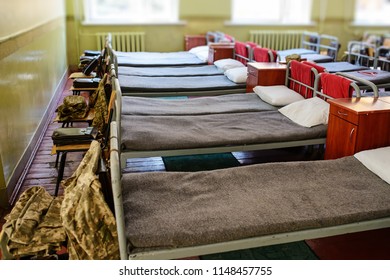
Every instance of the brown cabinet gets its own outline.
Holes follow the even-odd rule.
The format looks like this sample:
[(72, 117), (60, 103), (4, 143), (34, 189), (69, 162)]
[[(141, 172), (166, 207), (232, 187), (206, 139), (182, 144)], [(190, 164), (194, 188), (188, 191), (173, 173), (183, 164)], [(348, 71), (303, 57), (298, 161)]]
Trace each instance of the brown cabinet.
[(351, 155), (360, 151), (370, 149), (377, 148), (390, 145), (390, 103), (371, 97), (365, 97), (361, 98), (346, 98), (329, 100), (330, 106), (330, 111), (327, 135), (325, 155), (325, 159), (334, 159)]
[(206, 36), (204, 35), (185, 35), (185, 50), (188, 51), (193, 48), (198, 46), (202, 46), (206, 45)]
[(287, 65), (272, 62), (268, 63), (269, 62), (251, 62), (247, 64), (248, 74), (246, 92), (253, 92), (253, 88), (258, 85), (266, 86), (279, 85), (285, 85), (286, 69)]
[(234, 58), (234, 44), (209, 44), (208, 64), (213, 64), (215, 60), (216, 61), (222, 59), (230, 58)]

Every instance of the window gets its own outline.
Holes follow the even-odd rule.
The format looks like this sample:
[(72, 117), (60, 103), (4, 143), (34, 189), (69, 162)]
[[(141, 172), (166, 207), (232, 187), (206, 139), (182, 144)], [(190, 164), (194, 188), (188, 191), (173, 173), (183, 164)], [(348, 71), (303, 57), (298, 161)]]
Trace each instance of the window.
[(312, 0), (259, 0), (231, 0), (232, 6), (232, 22), (240, 24), (270, 24), (268, 25), (277, 24), (309, 24), (311, 21)]
[(355, 23), (363, 25), (390, 25), (390, 16), (389, 18), (390, 10), (390, 0), (356, 0), (355, 11)]
[(138, 23), (174, 23), (178, 21), (178, 0), (84, 0), (85, 22), (90, 23)]

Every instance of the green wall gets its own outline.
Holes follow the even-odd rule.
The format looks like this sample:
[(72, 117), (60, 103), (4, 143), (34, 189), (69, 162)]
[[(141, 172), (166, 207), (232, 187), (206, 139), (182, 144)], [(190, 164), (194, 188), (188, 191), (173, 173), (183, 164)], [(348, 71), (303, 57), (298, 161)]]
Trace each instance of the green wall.
[(313, 0), (313, 5), (312, 18), (315, 25), (307, 26), (252, 26), (232, 25), (228, 23), (231, 13), (230, 0), (180, 0), (179, 17), (183, 24), (171, 25), (113, 25), (109, 26), (89, 25), (83, 25), (83, 9), (81, 0), (68, 1), (68, 43), (69, 65), (77, 65), (78, 59), (81, 52), (86, 49), (96, 49), (96, 40), (94, 36), (96, 32), (141, 31), (146, 32), (146, 51), (178, 51), (184, 49), (184, 35), (189, 34), (203, 34), (211, 30), (218, 30), (229, 34), (242, 41), (249, 40), (249, 30), (302, 30), (315, 31), (332, 35), (337, 36), (341, 42), (342, 48), (341, 53), (344, 51), (349, 41), (359, 39), (365, 31), (372, 30), (388, 30), (388, 27), (380, 28), (354, 27), (351, 23), (353, 17), (354, 5), (354, 0)]
[[(0, 207), (7, 207), (20, 178), (41, 134), (43, 127), (47, 121), (47, 114), (56, 92), (67, 72), (65, 8), (63, 0), (30, 0), (26, 6), (26, 0), (15, 0), (2, 3), (2, 9), (7, 11), (0, 19), (0, 74), (1, 78), (0, 87), (0, 198)], [(34, 7), (33, 12), (30, 7)]]

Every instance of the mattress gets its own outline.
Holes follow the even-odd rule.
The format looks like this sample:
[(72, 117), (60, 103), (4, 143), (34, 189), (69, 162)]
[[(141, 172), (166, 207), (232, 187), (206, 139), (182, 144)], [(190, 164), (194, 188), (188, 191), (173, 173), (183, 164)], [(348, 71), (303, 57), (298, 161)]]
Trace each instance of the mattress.
[(305, 162), (271, 163), (216, 170), (189, 173), (183, 172), (125, 173), (122, 177), (122, 193), (125, 221), (125, 230), (126, 238), (133, 247), (133, 252), (150, 249), (187, 247), (242, 239), (265, 235), (334, 226), (390, 216), (390, 189), (388, 184), (369, 170), (353, 156), (336, 160)]
[(311, 50), (303, 48), (296, 48), (294, 49), (290, 49), (277, 51), (277, 53), (279, 57), (280, 61), (286, 61), (286, 56), (292, 55), (295, 54), (302, 56), (302, 55), (311, 54), (318, 54), (313, 50)]
[(224, 73), (223, 71), (218, 69), (215, 65), (205, 65), (201, 66), (192, 66), (160, 67), (134, 67), (118, 66), (118, 75), (143, 76), (150, 77), (173, 76), (196, 76), (219, 75), (223, 75)]
[(320, 125), (309, 128), (298, 125), (277, 111), (271, 110), (268, 111), (222, 114), (179, 116), (154, 116), (122, 115), (121, 120), (121, 143), (123, 151), (151, 151), (219, 147), (269, 143), (326, 138), (327, 125)]
[(236, 94), (216, 96), (184, 99), (168, 99), (152, 98), (138, 97), (122, 96), (122, 115), (153, 115), (157, 116), (162, 115), (180, 116), (187, 115), (195, 115), (218, 114), (228, 113), (251, 112), (270, 110), (276, 110), (277, 108), (261, 100), (257, 94), (252, 93)]
[(301, 58), (317, 63), (321, 63), (332, 62), (334, 61), (334, 58), (330, 56), (326, 55), (319, 54), (315, 53), (317, 54), (305, 54), (301, 55)]
[(238, 84), (231, 81), (224, 75), (204, 76), (171, 77), (148, 77), (136, 76), (118, 75), (118, 78), (121, 88), (123, 94), (134, 92), (183, 92), (216, 90), (241, 89), (244, 93), (246, 89), (246, 83)]
[(327, 72), (332, 73), (341, 72), (358, 71), (370, 69), (368, 67), (352, 64), (348, 62), (341, 61), (339, 62), (334, 62), (322, 63), (318, 63), (318, 65), (325, 68)]
[(120, 52), (116, 52), (118, 64), (118, 66), (150, 67), (165, 66), (195, 65), (206, 65), (207, 61), (202, 60), (198, 58), (195, 54), (189, 52), (184, 51), (180, 52)]
[[(345, 74), (347, 74), (351, 75), (360, 79), (368, 80), (376, 85), (383, 85), (390, 86), (390, 72), (381, 70), (377, 70), (367, 69), (368, 70), (353, 71), (349, 72), (345, 72)], [(358, 82), (356, 83), (359, 85), (363, 85), (362, 83)]]

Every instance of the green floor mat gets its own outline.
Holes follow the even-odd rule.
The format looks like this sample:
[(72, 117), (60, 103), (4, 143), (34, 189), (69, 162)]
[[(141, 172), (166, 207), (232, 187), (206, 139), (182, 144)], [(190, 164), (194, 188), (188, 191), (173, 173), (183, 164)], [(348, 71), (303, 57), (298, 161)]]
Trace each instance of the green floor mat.
[(303, 241), (295, 242), (275, 245), (249, 249), (234, 251), (223, 253), (219, 253), (201, 256), (200, 258), (204, 260), (318, 260), (317, 256), (313, 253), (309, 246)]
[(223, 153), (219, 154), (212, 154), (198, 155), (184, 156), (180, 156), (162, 157), (167, 171), (176, 171), (189, 172), (209, 170), (219, 169), (239, 166), (240, 164), (238, 160), (230, 153)]

